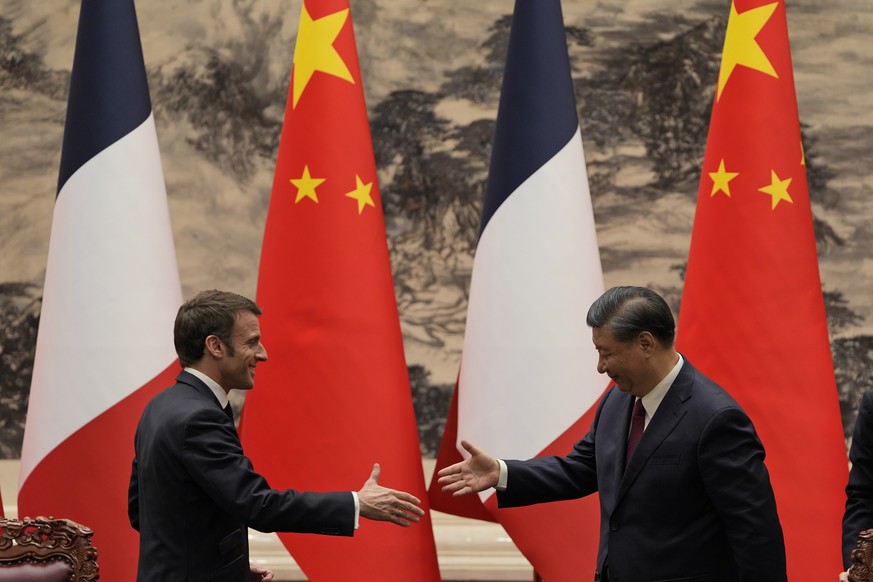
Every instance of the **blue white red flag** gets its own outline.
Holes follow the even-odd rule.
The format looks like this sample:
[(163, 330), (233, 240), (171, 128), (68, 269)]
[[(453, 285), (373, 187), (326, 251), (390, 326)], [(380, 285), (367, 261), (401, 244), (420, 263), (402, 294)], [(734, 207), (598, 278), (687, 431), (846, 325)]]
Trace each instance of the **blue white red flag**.
[[(582, 143), (559, 0), (518, 0), (515, 6), (477, 249), (473, 268), (464, 344), (457, 388), (437, 465), (441, 468), (461, 459), (460, 439), (468, 440), (498, 458), (524, 458), (552, 454), (566, 455), (591, 425), (595, 405), (608, 383), (596, 372), (596, 355), (585, 319), (588, 307), (604, 290)], [(582, 572), (595, 570), (598, 541), (599, 510), (596, 496), (571, 502), (498, 511), (492, 489), (479, 495), (482, 506), (466, 498), (452, 498), (441, 492), (434, 478), (430, 492), (432, 508), (469, 517), (492, 518), (500, 522), (539, 574), (549, 581), (578, 580)]]
[(82, 0), (72, 72), (56, 202), (53, 217), (43, 299), (20, 470), (18, 512), (22, 516), (44, 515), (71, 519), (92, 528), (100, 556), (101, 578), (122, 581), (135, 579), (138, 538), (127, 519), (127, 493), (133, 450), (133, 434), (143, 406), (154, 393), (171, 383), (177, 369), (172, 340), (173, 320), (182, 299), (162, 169), (133, 0)]

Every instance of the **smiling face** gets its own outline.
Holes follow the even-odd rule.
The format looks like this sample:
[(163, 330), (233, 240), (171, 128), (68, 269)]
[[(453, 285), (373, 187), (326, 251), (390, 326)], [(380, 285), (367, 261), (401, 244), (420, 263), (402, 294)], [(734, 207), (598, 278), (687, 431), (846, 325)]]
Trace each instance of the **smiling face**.
[(225, 346), (223, 342), (215, 336), (209, 336), (208, 341), (213, 338), (222, 344), (221, 356), (218, 360), (218, 370), (220, 378), (216, 379), (221, 386), (227, 391), (234, 389), (248, 390), (254, 387), (255, 366), (259, 363), (267, 360), (267, 353), (261, 342), (258, 316), (249, 311), (237, 312), (232, 334), (232, 346)]
[(652, 380), (652, 373), (650, 362), (653, 347), (651, 334), (647, 332), (642, 332), (633, 340), (626, 342), (618, 341), (611, 330), (607, 327), (593, 327), (592, 332), (593, 342), (598, 354), (598, 362), (597, 369), (599, 373), (608, 375), (620, 390), (638, 397), (642, 397), (653, 389), (658, 380)]

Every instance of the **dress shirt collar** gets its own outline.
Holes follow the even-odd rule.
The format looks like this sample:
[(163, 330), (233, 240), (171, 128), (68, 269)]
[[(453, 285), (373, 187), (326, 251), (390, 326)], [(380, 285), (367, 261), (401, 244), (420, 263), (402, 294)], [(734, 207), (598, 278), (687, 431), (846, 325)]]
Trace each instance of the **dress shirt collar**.
[(681, 370), (684, 360), (680, 353), (677, 362), (668, 374), (647, 394), (641, 398), (643, 406), (646, 411), (645, 422), (646, 428), (649, 422), (656, 412), (664, 397)]
[(209, 377), (196, 369), (189, 367), (185, 367), (183, 370), (193, 375), (205, 383), (211, 390), (217, 398), (222, 409), (226, 407), (229, 401), (227, 394), (219, 384)]

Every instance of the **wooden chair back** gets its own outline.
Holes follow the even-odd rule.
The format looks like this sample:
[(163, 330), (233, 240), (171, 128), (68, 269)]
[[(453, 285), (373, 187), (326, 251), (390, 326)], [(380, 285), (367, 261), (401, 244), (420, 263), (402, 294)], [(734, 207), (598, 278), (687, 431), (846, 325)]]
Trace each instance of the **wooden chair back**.
[(97, 564), (97, 550), (91, 543), (93, 532), (88, 528), (70, 520), (41, 517), (25, 518), (21, 520), (0, 518), (0, 582), (28, 582), (32, 581), (49, 582), (92, 582), (99, 579), (99, 568)]

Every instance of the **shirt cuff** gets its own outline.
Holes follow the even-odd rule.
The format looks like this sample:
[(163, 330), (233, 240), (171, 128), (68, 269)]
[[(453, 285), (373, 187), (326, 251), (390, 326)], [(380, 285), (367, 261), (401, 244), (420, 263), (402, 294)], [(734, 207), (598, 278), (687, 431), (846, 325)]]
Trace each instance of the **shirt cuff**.
[(351, 491), (354, 501), (354, 528), (356, 531), (359, 527), (360, 504), (357, 492)]
[(500, 459), (496, 459), (500, 467), (499, 472), (498, 482), (496, 486), (496, 490), (501, 491), (506, 490), (508, 478), (508, 468), (505, 462)]

